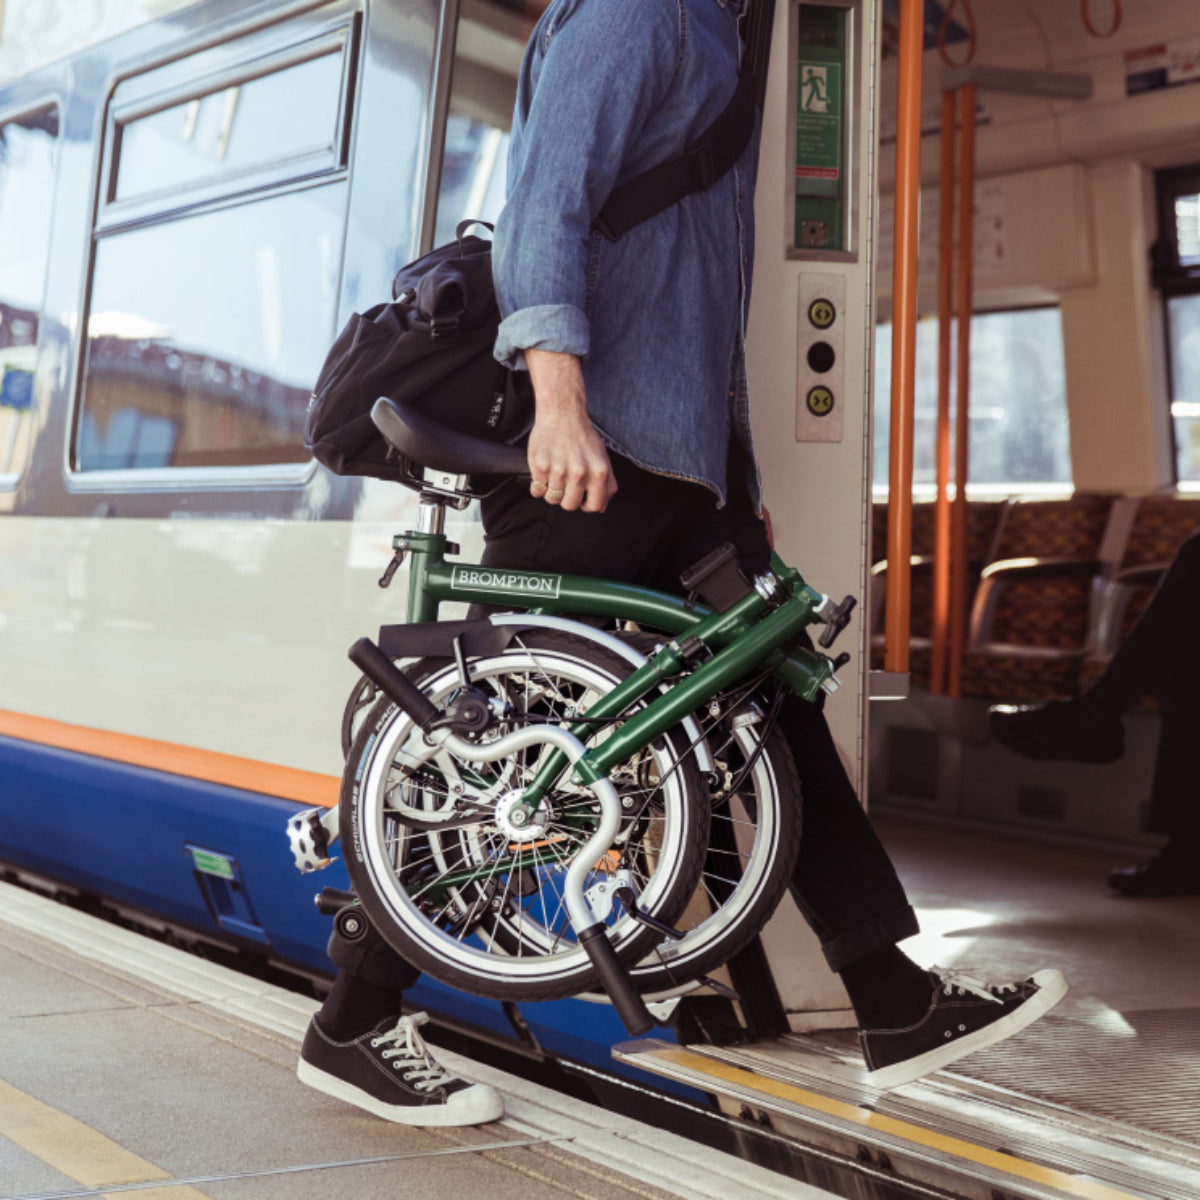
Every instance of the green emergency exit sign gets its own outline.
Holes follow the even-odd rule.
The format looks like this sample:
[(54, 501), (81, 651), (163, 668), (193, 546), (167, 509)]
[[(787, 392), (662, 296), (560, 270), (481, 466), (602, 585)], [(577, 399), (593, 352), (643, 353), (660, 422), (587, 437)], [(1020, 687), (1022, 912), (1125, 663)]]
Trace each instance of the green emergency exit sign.
[(815, 4), (797, 4), (798, 35), (796, 73), (795, 208), (795, 245), (798, 250), (845, 250), (845, 162), (847, 9)]

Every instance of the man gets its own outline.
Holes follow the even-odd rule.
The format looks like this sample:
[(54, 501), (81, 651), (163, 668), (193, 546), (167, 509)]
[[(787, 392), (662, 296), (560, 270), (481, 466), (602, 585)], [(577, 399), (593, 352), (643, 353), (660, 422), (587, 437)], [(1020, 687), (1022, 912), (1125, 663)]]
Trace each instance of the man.
[[(509, 481), (484, 502), (485, 564), (599, 575), (677, 591), (679, 573), (725, 541), (734, 543), (748, 575), (766, 568), (769, 550), (750, 435), (744, 337), (753, 250), (753, 188), (758, 149), (753, 138), (734, 169), (612, 241), (592, 227), (614, 186), (682, 153), (724, 108), (737, 84), (741, 49), (739, 0), (553, 0), (534, 29), (520, 72), (509, 159), (509, 195), (494, 236), (493, 267), (502, 314), (496, 353), (501, 362), (530, 371), (537, 414), (527, 447), (532, 482)], [(792, 892), (845, 984), (863, 1029), (863, 1050), (879, 1086), (896, 1086), (1021, 1029), (1056, 1003), (1067, 985), (1056, 971), (1003, 987), (918, 967), (895, 944), (917, 932), (916, 916), (848, 781), (819, 708), (792, 698), (781, 716), (805, 794), (805, 829)], [(321, 1010), (325, 1041), (351, 1047), (355, 1022)], [(338, 976), (340, 1015), (354, 1014), (357, 984)], [(359, 1022), (375, 1015), (366, 1002)]]
[(1200, 628), (1196, 620), (1196, 599), (1200, 592), (1200, 534), (1192, 536), (1179, 550), (1139, 620), (1100, 677), (1086, 692), (1072, 699), (1029, 708), (998, 706), (992, 710), (991, 727), (996, 739), (1022, 756), (1043, 761), (1113, 762), (1124, 754), (1125, 742), (1122, 713), (1142, 696), (1151, 695), (1157, 698), (1162, 720), (1151, 791), (1148, 828), (1168, 839), (1157, 854), (1136, 866), (1119, 868), (1108, 874), (1109, 885), (1121, 894), (1138, 898), (1200, 894), (1200, 804), (1197, 800), (1194, 736), (1200, 719), (1200, 702), (1194, 682), (1200, 669)]

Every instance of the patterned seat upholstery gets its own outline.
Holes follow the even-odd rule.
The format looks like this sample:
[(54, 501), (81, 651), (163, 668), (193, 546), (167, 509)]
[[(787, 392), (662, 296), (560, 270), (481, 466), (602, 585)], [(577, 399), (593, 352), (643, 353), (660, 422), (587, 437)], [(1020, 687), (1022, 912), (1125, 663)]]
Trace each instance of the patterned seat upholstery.
[(1012, 502), (1003, 518), (990, 562), (984, 570), (974, 602), (967, 652), (962, 663), (963, 695), (990, 699), (1034, 702), (1075, 693), (1081, 664), (1090, 640), (1090, 613), (1093, 590), (1102, 570), (1098, 555), (1112, 506), (1111, 496), (1078, 495), (1066, 500)]
[[(910, 616), (910, 678), (915, 687), (928, 688), (931, 674), (933, 618), (935, 504), (929, 503), (914, 504), (911, 571)], [(998, 501), (969, 501), (967, 507), (967, 598), (968, 608), (984, 564), (987, 560), (1006, 503)], [(886, 610), (886, 505), (875, 505), (873, 511), (873, 532), (883, 543), (883, 549), (872, 569), (872, 619), (871, 664), (874, 669), (883, 669)]]

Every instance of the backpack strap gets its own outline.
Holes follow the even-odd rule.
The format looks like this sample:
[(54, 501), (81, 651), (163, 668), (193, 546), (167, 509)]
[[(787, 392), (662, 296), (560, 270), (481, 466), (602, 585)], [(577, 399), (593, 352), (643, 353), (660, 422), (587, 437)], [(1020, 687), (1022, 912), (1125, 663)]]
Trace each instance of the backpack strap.
[(754, 130), (756, 110), (763, 104), (775, 0), (751, 0), (745, 35), (742, 65), (736, 90), (726, 107), (682, 154), (645, 171), (613, 189), (593, 226), (612, 242), (618, 240), (625, 232), (695, 192), (704, 191), (732, 168), (741, 156)]

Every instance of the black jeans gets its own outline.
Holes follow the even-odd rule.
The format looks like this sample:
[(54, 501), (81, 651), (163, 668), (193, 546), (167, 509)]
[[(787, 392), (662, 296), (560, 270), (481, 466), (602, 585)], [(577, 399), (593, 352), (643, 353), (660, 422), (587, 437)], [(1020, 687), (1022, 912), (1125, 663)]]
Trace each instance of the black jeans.
[(1087, 694), (1104, 711), (1119, 713), (1144, 694), (1156, 697), (1163, 718), (1155, 766), (1148, 825), (1150, 830), (1193, 843), (1200, 843), (1200, 803), (1196, 781), (1196, 732), (1200, 725), (1200, 610), (1200, 533), (1183, 544), (1129, 638), (1120, 648), (1102, 677)]
[[(604, 514), (567, 512), (529, 495), (527, 482), (510, 480), (482, 504), (486, 565), (592, 575), (678, 593), (680, 573), (726, 541), (736, 546), (743, 570), (750, 576), (766, 569), (770, 552), (763, 522), (754, 512), (745, 483), (744, 461), (735, 452), (729, 466), (729, 504), (718, 510), (714, 495), (700, 485), (647, 472), (624, 459), (612, 458), (619, 489)], [(819, 939), (830, 967), (836, 972), (865, 954), (918, 933), (917, 920), (888, 856), (861, 807), (840, 760), (820, 706), (790, 696), (779, 718), (800, 775), (804, 808), (801, 846), (792, 879), (792, 895)]]

